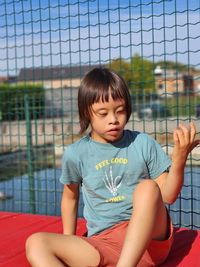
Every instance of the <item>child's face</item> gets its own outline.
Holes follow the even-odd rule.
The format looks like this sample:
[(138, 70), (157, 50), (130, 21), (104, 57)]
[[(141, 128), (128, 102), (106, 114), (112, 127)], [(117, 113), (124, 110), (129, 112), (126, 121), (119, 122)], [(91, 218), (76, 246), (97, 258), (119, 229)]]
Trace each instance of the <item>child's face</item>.
[(115, 100), (110, 96), (108, 102), (102, 102), (102, 100), (101, 99), (98, 103), (94, 103), (91, 108), (92, 113), (91, 116), (91, 120), (90, 122), (92, 130), (91, 133), (91, 137), (96, 141), (104, 143), (114, 142), (118, 140), (122, 137), (124, 127), (125, 127), (127, 121), (127, 117), (125, 105), (125, 101), (122, 99)]

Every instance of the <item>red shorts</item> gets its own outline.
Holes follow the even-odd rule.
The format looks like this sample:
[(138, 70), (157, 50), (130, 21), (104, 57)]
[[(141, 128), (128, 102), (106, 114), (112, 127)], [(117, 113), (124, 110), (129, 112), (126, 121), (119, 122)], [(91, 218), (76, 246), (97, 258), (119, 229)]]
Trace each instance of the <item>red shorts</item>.
[[(120, 255), (124, 240), (126, 232), (127, 227), (129, 222), (125, 221), (119, 223), (108, 229), (103, 231), (99, 234), (94, 236), (88, 237), (81, 237), (95, 247), (99, 251), (100, 255), (100, 260), (99, 267), (115, 267), (118, 261)], [(168, 255), (172, 245), (173, 241), (173, 226), (170, 218), (169, 220), (170, 230), (169, 238), (163, 241), (153, 240), (150, 243), (148, 247), (137, 266), (138, 267), (144, 267), (157, 266), (163, 262), (164, 262)]]

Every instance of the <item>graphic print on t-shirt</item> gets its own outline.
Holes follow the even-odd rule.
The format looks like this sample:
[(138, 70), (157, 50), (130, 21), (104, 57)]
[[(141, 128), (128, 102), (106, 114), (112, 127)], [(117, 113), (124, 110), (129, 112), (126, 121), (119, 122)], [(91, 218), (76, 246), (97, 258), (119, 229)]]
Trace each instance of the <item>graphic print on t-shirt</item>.
[(116, 196), (117, 195), (117, 191), (119, 187), (120, 187), (122, 182), (121, 180), (121, 176), (119, 176), (113, 177), (113, 173), (112, 169), (113, 169), (111, 165), (109, 168), (109, 175), (105, 170), (105, 178), (103, 180), (107, 189), (110, 191), (113, 196)]
[[(110, 192), (111, 196), (111, 198), (107, 199), (106, 202), (119, 202), (123, 201), (126, 197), (123, 195), (119, 195), (118, 192), (122, 184), (123, 176), (119, 174), (119, 166), (123, 165), (124, 166), (128, 164), (128, 159), (126, 158), (121, 158), (115, 157), (113, 158), (108, 160), (108, 159), (102, 161), (97, 164), (96, 163), (95, 169), (98, 171), (102, 169), (103, 171), (104, 177), (102, 178), (105, 186), (108, 191)], [(122, 174), (124, 172), (120, 173)]]

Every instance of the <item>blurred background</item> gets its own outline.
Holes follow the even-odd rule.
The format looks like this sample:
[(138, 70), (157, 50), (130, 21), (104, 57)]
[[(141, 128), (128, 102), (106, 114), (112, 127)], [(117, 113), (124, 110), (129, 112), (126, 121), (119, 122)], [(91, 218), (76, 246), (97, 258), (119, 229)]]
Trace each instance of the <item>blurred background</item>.
[[(53, 215), (60, 215), (60, 204), (62, 185), (58, 182), (61, 171), (61, 159), (65, 146), (80, 138), (79, 131), (79, 120), (77, 110), (77, 93), (82, 77), (91, 69), (97, 66), (106, 66), (118, 72), (126, 80), (131, 94), (133, 109), (127, 128), (145, 132), (153, 136), (170, 157), (173, 145), (172, 134), (174, 128), (181, 122), (187, 125), (191, 121), (195, 121), (199, 138), (200, 131), (200, 51), (199, 47), (200, 35), (200, 1), (178, 0), (100, 0), (8, 0), (0, 1), (0, 210)], [(188, 158), (185, 174), (185, 181), (183, 189), (176, 203), (169, 207), (174, 225), (197, 229), (200, 225), (200, 148), (196, 147)], [(81, 198), (79, 208), (79, 216), (82, 216), (83, 203)]]

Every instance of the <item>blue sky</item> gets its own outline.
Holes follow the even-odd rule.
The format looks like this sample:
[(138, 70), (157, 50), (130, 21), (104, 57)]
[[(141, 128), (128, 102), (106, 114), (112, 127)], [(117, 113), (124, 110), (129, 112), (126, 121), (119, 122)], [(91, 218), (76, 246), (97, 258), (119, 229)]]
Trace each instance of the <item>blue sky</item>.
[(200, 50), (199, 46), (200, 36), (200, 1), (178, 0), (168, 0), (164, 1), (158, 0), (151, 1), (147, 0), (90, 0), (92, 1), (78, 0), (59, 1), (51, 0), (5, 0), (0, 2), (0, 75), (13, 75), (18, 73), (21, 68), (26, 67), (54, 66), (74, 64), (89, 64), (105, 63), (112, 59), (121, 57), (128, 61), (134, 53), (138, 53), (144, 57), (154, 61), (165, 60), (170, 60), (177, 61), (200, 68)]

